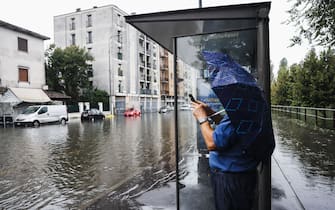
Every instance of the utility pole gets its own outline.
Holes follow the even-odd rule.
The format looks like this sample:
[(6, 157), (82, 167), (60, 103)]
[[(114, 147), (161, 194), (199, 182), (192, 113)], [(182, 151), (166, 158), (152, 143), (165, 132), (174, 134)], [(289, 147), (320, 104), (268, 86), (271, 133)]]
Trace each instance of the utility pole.
[(202, 8), (202, 0), (199, 0), (199, 8)]

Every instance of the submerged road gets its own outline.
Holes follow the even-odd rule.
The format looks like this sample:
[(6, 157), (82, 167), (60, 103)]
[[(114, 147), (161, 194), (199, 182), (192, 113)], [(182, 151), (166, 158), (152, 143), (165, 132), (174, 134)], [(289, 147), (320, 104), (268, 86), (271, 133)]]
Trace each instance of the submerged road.
[[(140, 118), (125, 118), (121, 116), (99, 122), (82, 123), (77, 119), (71, 119), (67, 125), (48, 125), (37, 128), (0, 128), (0, 209), (54, 209), (85, 208), (107, 202), (121, 209), (135, 209), (139, 206), (157, 206), (173, 209), (175, 186), (172, 181), (175, 179), (174, 132), (173, 111), (162, 115), (156, 113), (145, 114)], [(332, 209), (335, 205), (334, 187), (335, 165), (335, 132), (310, 126), (298, 121), (274, 114), (273, 122), (277, 145), (273, 158), (273, 164), (277, 164), (276, 169), (273, 174), (274, 196), (277, 200), (285, 199), (286, 194), (276, 187), (279, 176), (287, 182), (297, 203), (301, 204), (306, 209)], [(198, 166), (196, 136), (196, 125), (189, 111), (183, 111), (180, 116), (180, 143), (181, 159), (179, 163), (181, 167), (179, 177), (186, 186), (201, 182), (198, 178), (198, 174), (204, 172)], [(184, 198), (190, 197), (187, 186), (181, 195), (181, 205)]]

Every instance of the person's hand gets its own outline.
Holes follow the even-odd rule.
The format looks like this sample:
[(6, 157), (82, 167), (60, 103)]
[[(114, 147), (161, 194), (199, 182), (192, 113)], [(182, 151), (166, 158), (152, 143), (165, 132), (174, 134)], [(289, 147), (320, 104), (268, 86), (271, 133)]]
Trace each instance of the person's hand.
[(191, 102), (191, 105), (193, 109), (193, 113), (194, 117), (198, 120), (198, 119), (203, 118), (208, 116), (207, 113), (208, 105), (200, 101), (194, 101), (196, 102)]

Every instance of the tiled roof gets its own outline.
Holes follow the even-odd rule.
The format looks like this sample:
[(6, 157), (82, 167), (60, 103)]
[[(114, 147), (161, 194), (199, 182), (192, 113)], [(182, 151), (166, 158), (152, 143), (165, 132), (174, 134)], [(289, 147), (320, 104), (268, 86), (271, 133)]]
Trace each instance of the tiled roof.
[(11, 30), (15, 31), (32, 36), (43, 40), (49, 40), (50, 38), (48, 37), (37, 33), (23, 28), (18, 26), (16, 26), (12, 24), (5, 22), (1, 20), (0, 21), (0, 27), (6, 28)]
[(49, 98), (54, 99), (71, 99), (71, 97), (63, 93), (55, 91), (48, 90), (44, 90), (44, 91), (48, 96)]

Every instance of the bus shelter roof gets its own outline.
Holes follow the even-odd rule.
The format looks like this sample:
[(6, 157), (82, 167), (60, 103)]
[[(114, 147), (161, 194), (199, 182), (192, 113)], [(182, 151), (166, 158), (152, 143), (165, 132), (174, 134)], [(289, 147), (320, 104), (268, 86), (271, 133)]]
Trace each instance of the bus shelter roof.
[(252, 28), (257, 28), (258, 19), (268, 18), (271, 2), (263, 2), (261, 3), (255, 3), (234, 5), (213, 7), (192, 9), (172, 11), (153, 13), (134, 15), (126, 16), (126, 21), (130, 24), (162, 46), (171, 52), (173, 52), (173, 37), (182, 37), (196, 35), (222, 32), (229, 31), (234, 31)]

